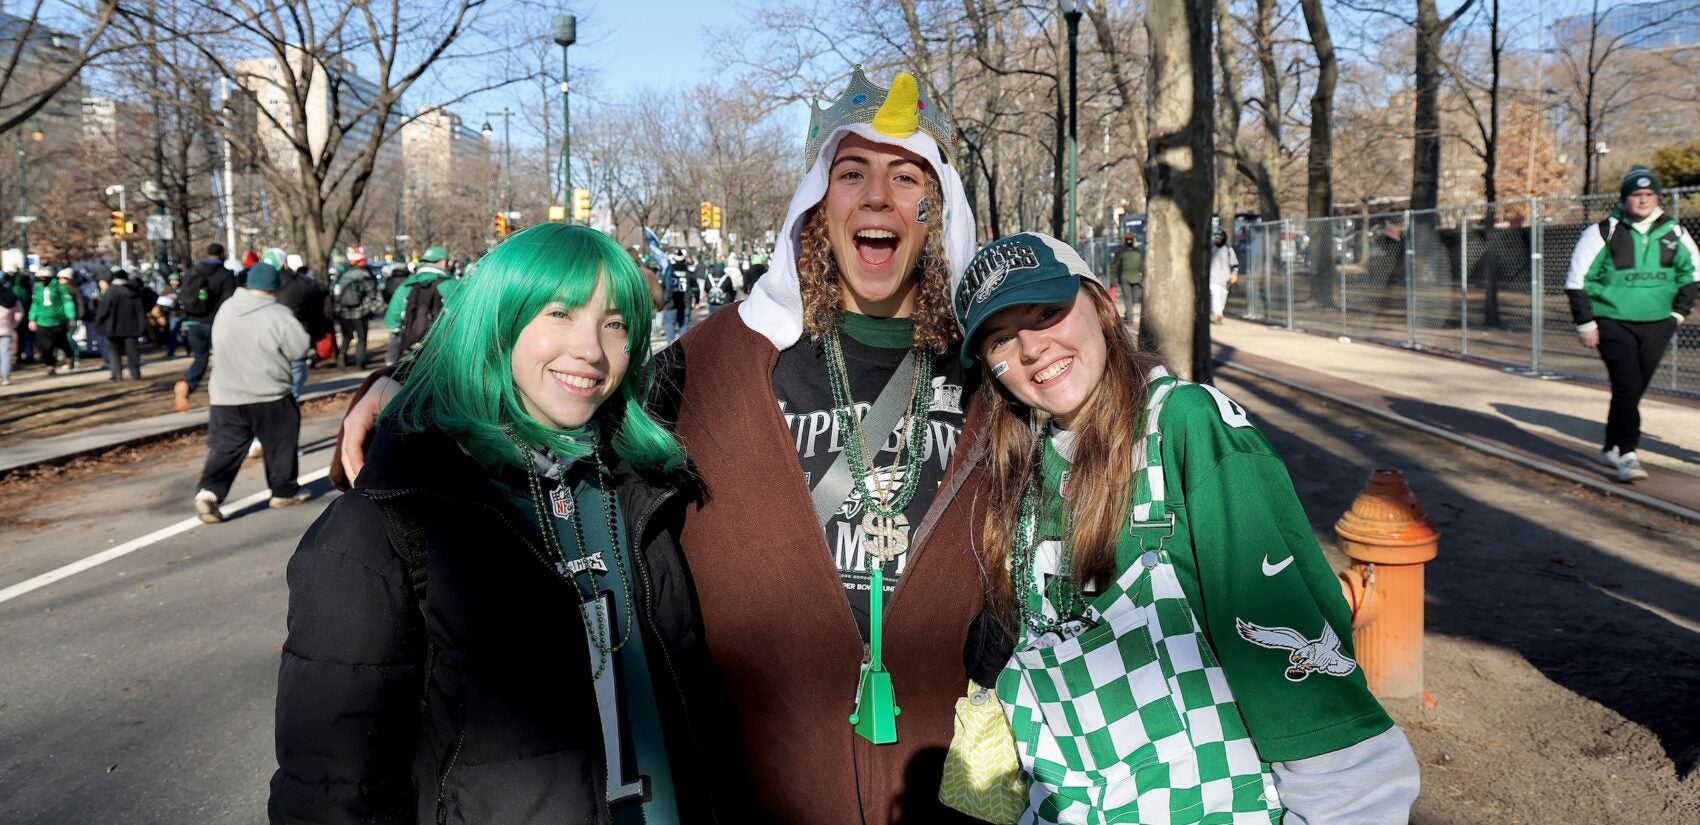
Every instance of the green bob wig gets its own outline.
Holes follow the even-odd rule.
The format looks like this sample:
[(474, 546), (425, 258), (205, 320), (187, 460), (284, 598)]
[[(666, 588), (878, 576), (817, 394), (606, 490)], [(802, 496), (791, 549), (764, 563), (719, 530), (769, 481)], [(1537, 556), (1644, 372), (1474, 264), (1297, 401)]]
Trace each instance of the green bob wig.
[(563, 458), (578, 459), (590, 454), (590, 445), (574, 434), (539, 422), (525, 411), (511, 369), (511, 354), (521, 331), (553, 302), (572, 310), (587, 304), (601, 279), (606, 279), (606, 297), (625, 323), (631, 357), (617, 389), (594, 414), (605, 441), (621, 459), (639, 467), (673, 469), (683, 464), (685, 454), (672, 435), (648, 416), (643, 407), (648, 394), (652, 306), (648, 284), (627, 253), (607, 235), (586, 227), (547, 222), (519, 232), (487, 254), (449, 299), (424, 341), (403, 388), (389, 408), (402, 431), (442, 430), (456, 438), (474, 457), (488, 466), (521, 458), (507, 432), (533, 448), (547, 448)]

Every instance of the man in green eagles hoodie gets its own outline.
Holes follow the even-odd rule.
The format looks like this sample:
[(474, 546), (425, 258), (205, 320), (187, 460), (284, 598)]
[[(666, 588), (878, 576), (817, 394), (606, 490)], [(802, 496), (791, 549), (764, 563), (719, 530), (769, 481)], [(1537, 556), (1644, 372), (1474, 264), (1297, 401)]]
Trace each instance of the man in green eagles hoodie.
[[(448, 257), (445, 247), (432, 246), (421, 255), (419, 268), (398, 287), (389, 302), (385, 317), (392, 343), (397, 357), (421, 341), (457, 285), (442, 264)], [(437, 300), (431, 300), (423, 290), (435, 291)], [(422, 291), (421, 297), (409, 299), (415, 291)]]
[(46, 367), (46, 374), (52, 376), (58, 374), (57, 353), (62, 351), (75, 358), (68, 336), (78, 317), (77, 303), (66, 280), (53, 280), (51, 270), (43, 268), (37, 270), (38, 287), (34, 294), (28, 314), (28, 328), (37, 335), (37, 348)]
[(1695, 273), (1700, 254), (1692, 237), (1658, 207), (1661, 189), (1655, 174), (1638, 164), (1621, 181), (1619, 207), (1597, 225), (1584, 230), (1574, 250), (1565, 288), (1582, 346), (1598, 350), (1610, 377), (1611, 395), (1601, 462), (1616, 469), (1618, 481), (1628, 483), (1648, 478), (1635, 452), (1640, 435), (1639, 401), (1652, 380), (1675, 331), (1693, 307), (1696, 288)]

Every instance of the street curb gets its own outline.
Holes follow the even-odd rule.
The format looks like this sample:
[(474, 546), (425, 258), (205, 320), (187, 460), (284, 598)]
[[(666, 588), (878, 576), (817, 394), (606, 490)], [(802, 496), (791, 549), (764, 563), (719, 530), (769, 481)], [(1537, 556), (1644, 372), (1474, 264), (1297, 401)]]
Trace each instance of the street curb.
[(1308, 394), (1370, 416), (1394, 423), (1524, 467), (1585, 486), (1595, 491), (1620, 498), (1664, 514), (1700, 524), (1700, 512), (1683, 506), (1637, 492), (1629, 487), (1608, 482), (1559, 466), (1537, 460), (1484, 441), (1426, 424), (1389, 411), (1329, 393), (1306, 384), (1259, 369), (1230, 361), (1216, 360), (1218, 367), (1240, 372)]
[[(207, 429), (206, 406), (202, 406), (195, 411), (201, 420), (166, 427), (129, 438), (73, 450), (10, 467), (0, 468), (0, 483), (16, 476), (39, 468), (63, 465), (79, 458), (102, 455), (118, 450), (136, 447)], [(338, 385), (327, 389), (309, 390), (297, 401), (302, 404), (322, 399), (350, 395), (357, 390), (367, 374), (336, 379), (328, 383)], [(344, 386), (345, 381), (351, 382)]]

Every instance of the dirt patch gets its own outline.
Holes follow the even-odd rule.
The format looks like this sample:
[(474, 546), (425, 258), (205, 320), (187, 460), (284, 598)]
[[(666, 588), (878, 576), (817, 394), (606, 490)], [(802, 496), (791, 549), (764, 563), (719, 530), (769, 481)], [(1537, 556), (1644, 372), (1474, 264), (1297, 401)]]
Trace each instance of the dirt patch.
[(1334, 406), (1274, 384), (1224, 372), (1220, 385), (1246, 407), (1285, 460), (1318, 538), (1340, 567), (1333, 526), (1376, 466), (1402, 469), (1442, 535), (1439, 555), (1426, 572), (1425, 686), (1436, 703), (1386, 703), (1408, 734), (1424, 767), (1424, 789), (1412, 820), (1419, 823), (1700, 822), (1700, 725), (1695, 724), (1695, 697), (1700, 695), (1700, 530), (1684, 522)]

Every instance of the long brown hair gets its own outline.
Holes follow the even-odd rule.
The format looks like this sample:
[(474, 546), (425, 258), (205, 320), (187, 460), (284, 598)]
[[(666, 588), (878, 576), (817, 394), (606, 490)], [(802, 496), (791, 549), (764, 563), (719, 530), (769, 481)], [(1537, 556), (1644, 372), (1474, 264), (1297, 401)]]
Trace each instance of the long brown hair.
[[(1072, 560), (1076, 587), (1088, 581), (1105, 582), (1115, 575), (1118, 534), (1128, 514), (1136, 447), (1143, 430), (1147, 372), (1159, 363), (1154, 356), (1140, 352), (1106, 291), (1094, 282), (1082, 281), (1106, 341), (1106, 365), (1102, 379), (1086, 399), (1071, 428), (1076, 437), (1067, 500), (1072, 521)], [(982, 532), (982, 551), (995, 613), (1009, 627), (1014, 627), (1015, 597), (1008, 564), (1018, 537), (1021, 499), (1039, 461), (1041, 439), (1049, 417), (1026, 406), (1004, 389), (982, 360), (982, 387), (989, 414), (989, 467), (992, 480), (988, 514)]]
[[(800, 237), (797, 265), (805, 331), (812, 340), (817, 340), (836, 325), (842, 307), (841, 276), (828, 236), (824, 208), (816, 204), (804, 217)], [(935, 208), (935, 217), (928, 225), (926, 242), (916, 265), (921, 281), (916, 287), (913, 315), (915, 348), (939, 352), (946, 350), (959, 334), (951, 306), (949, 262), (944, 250), (945, 223), (942, 208)], [(929, 169), (925, 178), (925, 196), (934, 204), (943, 204), (942, 187)]]

